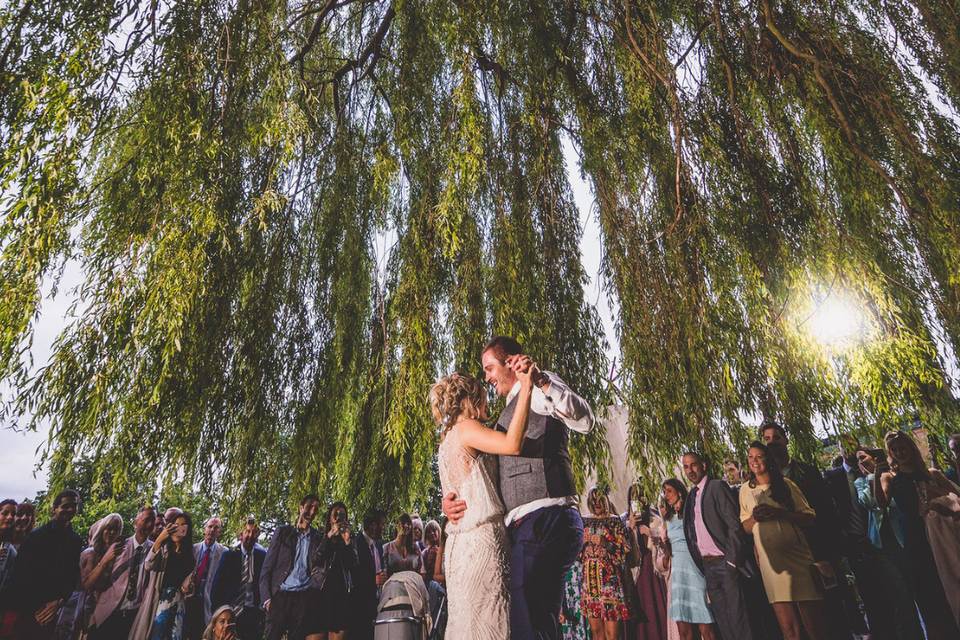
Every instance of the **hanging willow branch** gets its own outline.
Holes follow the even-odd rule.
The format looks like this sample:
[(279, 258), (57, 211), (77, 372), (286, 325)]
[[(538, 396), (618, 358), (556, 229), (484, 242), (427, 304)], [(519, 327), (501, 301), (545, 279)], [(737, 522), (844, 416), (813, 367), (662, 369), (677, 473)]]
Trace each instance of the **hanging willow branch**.
[[(959, 430), (955, 382), (946, 373), (960, 346), (960, 174), (958, 13), (945, 2), (772, 2), (630, 0), (525, 2), (208, 0), (192, 3), (122, 0), (41, 5), (25, 0), (0, 8), (0, 375), (5, 383), (4, 423), (27, 428), (51, 425), (48, 455), (56, 486), (81, 456), (115, 486), (145, 492), (159, 480), (217, 492), (226, 513), (275, 512), (275, 503), (311, 489), (365, 506), (436, 508), (435, 431), (425, 399), (431, 381), (453, 368), (480, 375), (478, 352), (491, 333), (511, 333), (599, 408), (616, 401), (627, 408), (630, 454), (652, 477), (685, 447), (701, 446), (720, 456), (742, 448), (760, 416), (777, 417), (794, 431), (799, 456), (815, 453), (822, 428), (876, 435), (918, 416), (934, 433)], [(593, 197), (603, 256), (601, 285), (614, 312), (618, 378), (613, 387), (599, 312), (584, 298), (583, 219), (567, 169), (572, 147)], [(42, 299), (64, 268), (82, 271), (74, 315), (55, 341), (50, 362), (31, 364), (31, 347)], [(816, 311), (829, 296), (841, 296), (864, 310), (867, 338), (827, 349), (811, 335)], [(602, 431), (573, 440), (579, 482), (608, 461)]]

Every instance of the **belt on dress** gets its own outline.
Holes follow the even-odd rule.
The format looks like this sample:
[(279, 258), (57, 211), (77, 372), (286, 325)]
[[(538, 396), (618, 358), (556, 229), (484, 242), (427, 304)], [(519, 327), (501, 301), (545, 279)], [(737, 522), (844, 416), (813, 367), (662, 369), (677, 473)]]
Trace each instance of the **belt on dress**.
[(724, 561), (726, 557), (722, 556), (711, 555), (707, 556), (702, 556), (702, 560), (705, 562), (709, 562)]

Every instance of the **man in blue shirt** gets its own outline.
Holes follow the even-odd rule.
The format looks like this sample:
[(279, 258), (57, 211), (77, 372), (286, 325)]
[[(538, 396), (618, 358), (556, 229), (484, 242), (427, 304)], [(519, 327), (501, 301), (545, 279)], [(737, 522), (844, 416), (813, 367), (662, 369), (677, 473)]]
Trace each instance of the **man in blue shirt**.
[(277, 529), (264, 561), (260, 578), (260, 592), (267, 615), (267, 637), (271, 640), (279, 640), (286, 633), (289, 640), (302, 640), (308, 630), (304, 628), (305, 616), (307, 610), (310, 581), (310, 561), (321, 539), (321, 535), (312, 525), (320, 504), (319, 498), (312, 494), (304, 497), (300, 502), (298, 519), (295, 525), (285, 525)]

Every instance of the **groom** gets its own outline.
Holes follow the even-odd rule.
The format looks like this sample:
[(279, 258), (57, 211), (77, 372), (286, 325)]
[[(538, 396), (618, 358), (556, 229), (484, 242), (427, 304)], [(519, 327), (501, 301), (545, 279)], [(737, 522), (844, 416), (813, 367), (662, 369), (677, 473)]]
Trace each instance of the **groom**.
[[(593, 427), (594, 417), (588, 404), (578, 396), (555, 374), (534, 369), (533, 376), (535, 385), (525, 439), (519, 456), (499, 456), (499, 491), (508, 512), (506, 522), (511, 543), (511, 635), (516, 640), (559, 638), (558, 618), (562, 601), (564, 576), (580, 552), (583, 540), (583, 525), (577, 506), (578, 502), (568, 450), (569, 429), (585, 434)], [(500, 336), (493, 339), (485, 346), (481, 358), (486, 380), (507, 403), (497, 422), (496, 429), (505, 432), (510, 423), (520, 385), (515, 373), (515, 366), (528, 366), (520, 344), (513, 338)], [(451, 491), (443, 499), (443, 511), (452, 522), (458, 521), (469, 506)]]

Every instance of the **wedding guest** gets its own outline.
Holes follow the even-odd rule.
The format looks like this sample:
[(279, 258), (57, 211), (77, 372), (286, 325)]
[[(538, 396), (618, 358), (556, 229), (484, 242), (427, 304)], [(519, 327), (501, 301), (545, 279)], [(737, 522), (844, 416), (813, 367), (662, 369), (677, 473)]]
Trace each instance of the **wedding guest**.
[[(671, 575), (672, 565), (669, 550), (669, 536), (665, 519), (667, 512), (666, 502), (662, 490), (657, 508), (651, 508), (651, 517), (649, 526), (651, 555), (654, 571), (664, 581), (666, 610), (669, 613), (672, 583)], [(666, 622), (665, 626), (666, 632), (649, 635), (639, 640), (662, 640), (664, 636), (667, 640), (681, 640), (677, 622), (671, 619), (667, 613), (665, 617)]]
[(224, 552), (212, 582), (211, 592), (211, 605), (214, 610), (218, 610), (225, 606), (233, 606), (237, 633), (240, 638), (258, 639), (263, 636), (265, 616), (263, 611), (259, 585), (263, 565), (267, 552), (258, 542), (260, 531), (257, 519), (248, 516), (239, 535), (239, 543), (236, 548)]
[(667, 539), (657, 538), (656, 543), (662, 552), (670, 557), (670, 599), (668, 605), (668, 617), (676, 622), (680, 637), (684, 640), (693, 640), (699, 630), (700, 640), (713, 640), (717, 637), (713, 627), (714, 619), (707, 601), (706, 580), (690, 554), (684, 531), (684, 511), (687, 507), (687, 489), (677, 478), (670, 478), (663, 483), (662, 488), (665, 507), (663, 517), (666, 527)]
[(582, 565), (585, 578), (581, 588), (581, 606), (589, 624), (594, 640), (619, 640), (624, 621), (630, 618), (623, 581), (628, 561), (636, 562), (639, 555), (633, 531), (626, 528), (603, 490), (595, 486), (589, 491), (587, 505), (593, 517), (584, 521), (584, 542), (579, 559)]
[(109, 586), (115, 560), (121, 551), (122, 543), (118, 542), (122, 531), (123, 523), (120, 515), (113, 512), (91, 525), (88, 541), (90, 545), (82, 551), (80, 557), (80, 582), (70, 599), (62, 606), (58, 615), (57, 636), (63, 638), (77, 638), (86, 636), (90, 622), (90, 618), (99, 595)]
[(219, 542), (223, 528), (222, 519), (213, 515), (204, 524), (204, 539), (193, 545), (193, 553), (195, 562), (194, 583), (191, 596), (185, 599), (187, 632), (188, 640), (194, 640), (199, 637), (208, 624), (212, 611), (211, 591), (213, 579), (218, 569), (221, 558), (227, 547)]
[(191, 592), (195, 562), (190, 542), (193, 535), (192, 519), (188, 513), (181, 513), (168, 521), (165, 527), (154, 541), (144, 560), (144, 570), (149, 573), (147, 590), (130, 632), (130, 640), (182, 640), (185, 628), (185, 596)]
[[(934, 640), (960, 637), (960, 627), (952, 614), (951, 603), (960, 601), (960, 593), (948, 590), (947, 585), (952, 584), (957, 575), (944, 577), (937, 564), (943, 564), (946, 570), (951, 570), (951, 563), (941, 563), (931, 544), (926, 521), (930, 510), (940, 508), (932, 503), (938, 498), (956, 494), (957, 488), (936, 469), (927, 469), (918, 446), (908, 434), (897, 431), (886, 433), (885, 440), (890, 469), (878, 469), (881, 481), (873, 486), (880, 506), (888, 506), (892, 500), (903, 515), (904, 535), (904, 548), (912, 578), (911, 582), (929, 639)], [(956, 540), (953, 549), (942, 554), (942, 558), (957, 557)]]
[[(796, 484), (815, 513), (814, 525), (803, 528), (803, 532), (815, 560), (829, 563), (830, 567), (819, 565), (837, 576), (844, 576), (842, 553), (836, 542), (841, 536), (840, 523), (836, 508), (826, 482), (820, 469), (813, 465), (796, 459), (790, 455), (788, 435), (785, 428), (775, 421), (767, 420), (760, 426), (760, 441), (766, 444), (772, 457), (776, 459), (784, 477)], [(853, 631), (863, 634), (868, 632), (855, 597), (846, 580), (837, 580), (835, 585), (823, 595), (828, 617), (833, 623), (829, 630), (831, 640), (850, 639)]]
[(63, 601), (71, 595), (79, 580), (79, 556), (85, 545), (83, 540), (73, 529), (71, 523), (77, 512), (80, 502), (79, 494), (73, 490), (67, 489), (54, 496), (52, 517), (49, 523), (31, 532), (18, 550), (16, 570), (14, 574), (12, 589), (20, 603), (15, 636), (24, 640), (51, 638), (54, 633), (56, 615)]
[(155, 540), (166, 526), (165, 514), (158, 511), (155, 518), (154, 523), (154, 528), (149, 537), (151, 540)]
[(16, 617), (16, 609), (12, 606), (13, 600), (13, 594), (9, 592), (16, 560), (17, 550), (13, 543), (15, 535), (15, 523), (17, 507), (17, 502), (12, 499), (5, 499), (0, 504), (0, 638), (7, 638), (12, 636)]
[(382, 538), (386, 520), (385, 514), (378, 510), (371, 510), (363, 517), (363, 531), (357, 540), (358, 564), (354, 572), (355, 619), (349, 635), (352, 640), (373, 640), (373, 625), (377, 612), (379, 588), (387, 578), (384, 570)]
[(430, 583), (436, 592), (431, 592), (431, 611), (437, 636), (441, 638), (445, 637), (447, 619), (445, 567), (444, 562), (444, 553), (447, 543), (447, 535), (442, 525), (437, 552), (437, 557)]
[[(892, 577), (886, 561), (868, 537), (868, 514), (858, 498), (856, 484), (863, 476), (858, 459), (860, 444), (855, 436), (847, 434), (839, 437), (838, 442), (841, 458), (840, 466), (824, 471), (824, 478), (832, 495), (839, 519), (840, 533), (838, 544), (855, 577), (859, 594), (864, 607), (872, 640), (883, 640), (896, 637), (895, 632), (898, 624), (916, 620), (916, 614), (911, 615), (909, 609), (915, 609), (912, 598), (887, 581)], [(899, 618), (894, 614), (901, 610), (904, 616)], [(917, 628), (911, 624), (911, 635)]]
[(733, 488), (738, 492), (740, 484), (742, 483), (741, 471), (740, 464), (736, 461), (732, 459), (728, 459), (724, 461), (723, 466), (724, 480), (732, 490)]
[(5, 499), (0, 502), (0, 602), (7, 602), (5, 589), (12, 575), (17, 552), (13, 544), (15, 533), (15, 525), (17, 502), (12, 499)]
[(748, 457), (751, 479), (740, 488), (740, 517), (745, 531), (753, 537), (763, 582), (769, 601), (772, 605), (785, 640), (800, 640), (805, 632), (811, 640), (824, 640), (828, 633), (821, 592), (814, 580), (812, 570), (814, 558), (800, 528), (814, 524), (816, 515), (795, 483), (783, 477), (777, 459), (769, 454), (766, 446), (758, 441), (749, 446)]
[(255, 640), (260, 636), (244, 636), (242, 630), (238, 631), (239, 626), (237, 622), (237, 616), (230, 605), (222, 605), (213, 612), (209, 623), (203, 633), (202, 640), (241, 640), (244, 638), (249, 638), (249, 640)]
[(320, 504), (317, 495), (310, 494), (302, 498), (299, 505), (299, 515), (295, 525), (282, 525), (275, 533), (263, 565), (260, 581), (260, 592), (267, 615), (267, 639), (279, 640), (287, 633), (288, 640), (302, 640), (308, 631), (306, 613), (312, 601), (310, 573), (311, 567), (310, 563), (321, 541), (321, 535), (312, 525)]
[(412, 530), (412, 520), (409, 514), (404, 513), (399, 516), (397, 523), (397, 531), (395, 539), (385, 545), (384, 550), (384, 562), (386, 570), (388, 576), (401, 571), (412, 571), (419, 572), (421, 568), (421, 557), (415, 546)]
[(687, 452), (681, 458), (684, 473), (692, 485), (684, 513), (684, 531), (691, 557), (704, 576), (711, 609), (722, 637), (752, 640), (753, 636), (747, 605), (747, 594), (742, 581), (756, 575), (756, 569), (739, 521), (739, 505), (728, 485), (722, 481), (714, 481), (708, 474), (708, 461), (701, 453)]
[(638, 613), (633, 635), (627, 636), (639, 640), (660, 640), (667, 636), (668, 621), (667, 614), (667, 587), (663, 576), (655, 571), (653, 552), (654, 546), (652, 539), (653, 533), (651, 526), (654, 520), (662, 527), (662, 522), (659, 517), (659, 511), (653, 516), (651, 506), (639, 495), (634, 496), (632, 491), (638, 487), (631, 486), (628, 490), (628, 503), (637, 505), (635, 522), (638, 547), (640, 555), (634, 573), (634, 583)]
[(885, 452), (861, 446), (856, 449), (857, 463), (861, 474), (854, 481), (858, 502), (867, 514), (866, 536), (876, 552), (873, 559), (879, 576), (878, 584), (889, 595), (890, 617), (887, 628), (872, 630), (874, 638), (881, 639), (887, 637), (905, 640), (924, 637), (917, 611), (914, 592), (910, 584), (910, 571), (903, 551), (904, 539), (903, 515), (895, 503), (891, 500), (885, 508), (878, 504), (874, 487), (879, 480), (877, 471), (886, 469)]
[(949, 465), (945, 474), (948, 479), (955, 484), (960, 484), (960, 434), (952, 434), (949, 438), (947, 443), (950, 454)]
[(418, 514), (411, 514), (412, 532), (413, 532), (414, 542), (418, 552), (422, 552), (425, 547), (424, 539), (424, 523)]
[(154, 541), (149, 537), (154, 529), (157, 514), (153, 506), (147, 505), (141, 507), (134, 521), (134, 534), (123, 543), (122, 548), (114, 563), (114, 569), (109, 573), (108, 584), (99, 594), (91, 619), (91, 629), (88, 640), (121, 640), (127, 638), (144, 595), (147, 579), (144, 569), (144, 560)]
[(13, 546), (18, 549), (25, 539), (34, 529), (36, 518), (36, 512), (35, 507), (30, 501), (25, 501), (17, 505), (17, 510), (14, 528)]
[(429, 520), (424, 527), (424, 548), (421, 554), (421, 573), (429, 590), (429, 585), (433, 577), (437, 560), (441, 532), (439, 523), (434, 520)]
[(351, 532), (346, 505), (341, 502), (335, 502), (328, 508), (324, 521), (324, 534), (313, 556), (311, 575), (313, 596), (309, 616), (307, 640), (342, 640), (348, 625), (354, 616), (355, 599), (353, 594), (352, 572), (358, 563), (358, 552)]
[(430, 610), (435, 619), (442, 599), (446, 593), (444, 587), (434, 579), (438, 569), (438, 565), (442, 563), (442, 558), (439, 554), (440, 550), (441, 529), (439, 523), (432, 519), (424, 525), (424, 549), (421, 555), (421, 574), (425, 582), (430, 599)]
[(582, 607), (581, 592), (584, 581), (583, 564), (578, 559), (570, 568), (564, 578), (564, 595), (559, 619), (560, 629), (560, 637), (564, 640), (587, 640), (591, 639), (589, 623)]

